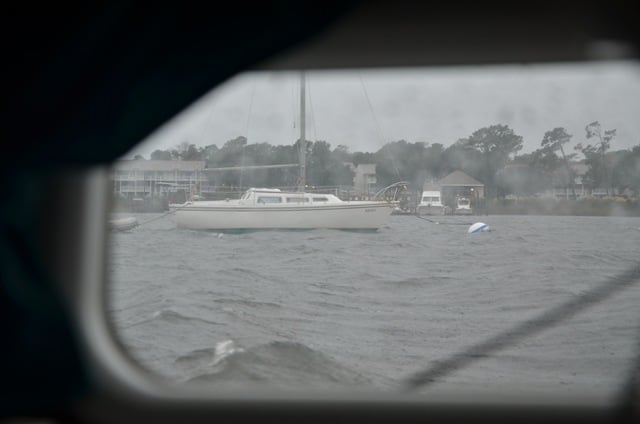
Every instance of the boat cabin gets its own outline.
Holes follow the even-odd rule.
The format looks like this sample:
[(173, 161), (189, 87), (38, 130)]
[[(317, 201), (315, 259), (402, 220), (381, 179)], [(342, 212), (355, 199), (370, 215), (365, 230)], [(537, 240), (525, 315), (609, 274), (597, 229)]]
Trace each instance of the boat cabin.
[(240, 204), (247, 205), (311, 205), (341, 203), (343, 202), (337, 196), (329, 194), (319, 193), (287, 192), (276, 189), (263, 189), (251, 188), (244, 193), (240, 200)]
[(466, 198), (458, 198), (457, 201), (457, 207), (460, 208), (470, 208), (470, 200)]
[(441, 194), (439, 190), (426, 190), (422, 192), (421, 202), (417, 205), (416, 212), (420, 215), (440, 215), (445, 214), (445, 208), (441, 201)]
[(434, 206), (441, 207), (442, 205), (441, 200), (440, 191), (423, 191), (420, 206)]
[(470, 199), (464, 197), (461, 197), (457, 198), (457, 205), (455, 210), (454, 213), (458, 215), (468, 215), (472, 214), (473, 211), (472, 211)]

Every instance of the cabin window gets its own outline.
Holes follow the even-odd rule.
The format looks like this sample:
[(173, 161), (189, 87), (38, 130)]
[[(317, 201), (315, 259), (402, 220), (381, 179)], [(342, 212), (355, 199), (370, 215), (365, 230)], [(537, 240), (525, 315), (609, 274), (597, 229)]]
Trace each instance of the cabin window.
[(286, 198), (286, 202), (289, 203), (305, 203), (309, 202), (309, 199), (305, 197), (293, 197), (289, 198)]
[(324, 202), (328, 201), (328, 198), (326, 197), (313, 197), (313, 201), (316, 202)]
[(282, 198), (278, 196), (262, 196), (258, 197), (258, 202), (259, 204), (276, 203), (282, 203)]

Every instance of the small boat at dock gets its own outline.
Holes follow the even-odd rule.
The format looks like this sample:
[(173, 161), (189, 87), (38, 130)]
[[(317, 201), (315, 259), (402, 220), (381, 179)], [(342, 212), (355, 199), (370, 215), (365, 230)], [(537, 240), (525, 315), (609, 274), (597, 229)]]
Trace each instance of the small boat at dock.
[(417, 207), (417, 213), (420, 215), (445, 215), (445, 207), (441, 201), (441, 195), (440, 191), (428, 190), (430, 191), (423, 191), (422, 195), (421, 200)]
[(470, 201), (468, 198), (460, 197), (457, 200), (456, 209), (455, 207), (454, 214), (457, 215), (471, 215), (473, 211), (472, 210), (471, 206)]

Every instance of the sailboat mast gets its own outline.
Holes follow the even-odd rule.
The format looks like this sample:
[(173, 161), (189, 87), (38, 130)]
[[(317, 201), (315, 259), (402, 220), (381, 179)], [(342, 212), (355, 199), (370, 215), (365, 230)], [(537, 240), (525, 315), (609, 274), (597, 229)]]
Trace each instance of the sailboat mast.
[(300, 171), (298, 191), (302, 192), (305, 190), (306, 180), (306, 146), (305, 123), (305, 108), (306, 104), (305, 97), (305, 74), (303, 70), (300, 75), (300, 127), (299, 152), (299, 163)]

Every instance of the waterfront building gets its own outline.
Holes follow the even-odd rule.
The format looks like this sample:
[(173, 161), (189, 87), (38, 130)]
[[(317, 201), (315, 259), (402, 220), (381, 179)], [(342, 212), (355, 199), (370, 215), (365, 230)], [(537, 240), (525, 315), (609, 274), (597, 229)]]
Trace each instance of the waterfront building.
[(357, 197), (362, 198), (368, 198), (375, 193), (373, 187), (377, 184), (376, 169), (376, 164), (358, 164), (354, 170), (354, 177), (353, 181), (354, 185), (354, 191)]
[(115, 163), (112, 170), (112, 177), (114, 194), (129, 198), (156, 197), (171, 192), (183, 191), (188, 193), (197, 192), (207, 183), (207, 177), (204, 171), (205, 161), (156, 160), (139, 160), (120, 160)]
[(478, 202), (484, 197), (485, 185), (479, 181), (460, 170), (456, 170), (436, 182), (436, 186), (440, 188), (441, 193), (442, 203), (452, 208), (455, 208), (457, 198), (468, 198), (471, 202), (471, 206), (475, 207)]

